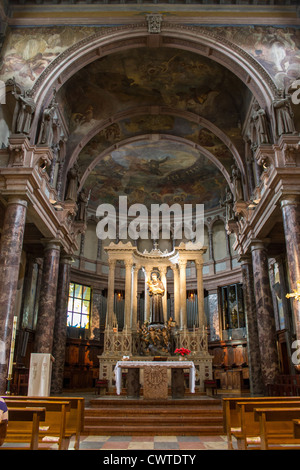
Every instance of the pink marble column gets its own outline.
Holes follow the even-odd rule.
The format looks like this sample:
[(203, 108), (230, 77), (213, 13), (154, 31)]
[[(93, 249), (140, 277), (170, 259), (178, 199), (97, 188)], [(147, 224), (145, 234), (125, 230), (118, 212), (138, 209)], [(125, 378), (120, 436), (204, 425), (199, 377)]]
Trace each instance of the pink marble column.
[(45, 248), (44, 252), (43, 271), (40, 291), (39, 308), (35, 338), (35, 352), (40, 353), (52, 353), (56, 306), (57, 289), (60, 252), (60, 247), (58, 243), (54, 242), (49, 242)]
[(69, 291), (71, 260), (70, 256), (62, 256), (60, 260), (59, 269), (56, 306), (53, 346), (52, 354), (55, 360), (52, 367), (52, 371), (51, 392), (54, 394), (60, 394), (63, 390), (63, 375), (64, 371), (67, 328), (67, 310)]
[(263, 243), (259, 241), (254, 241), (251, 246), (254, 286), (257, 320), (258, 335), (260, 352), (261, 370), (264, 392), (266, 392), (266, 385), (273, 382), (276, 376), (279, 372), (278, 358), (276, 342), (276, 337), (275, 322), (272, 296), (269, 278), (269, 274), (268, 257), (266, 249)]
[(0, 359), (0, 393), (4, 394), (6, 390), (6, 385), (13, 324), (13, 318), (15, 311), (15, 303), (20, 264), (23, 242), (26, 218), (27, 206), (27, 201), (15, 197), (11, 197), (8, 202), (5, 214), (1, 239), (0, 258)]
[[(297, 290), (297, 281), (300, 280), (300, 202), (295, 196), (289, 196), (291, 197), (286, 197), (281, 200), (281, 205), (283, 217), (283, 223), (285, 235), (286, 249), (290, 283), (290, 288), (293, 290)], [(295, 330), (296, 336), (299, 341), (300, 338), (300, 304), (297, 300), (291, 299), (293, 309)]]
[(259, 343), (255, 300), (254, 293), (254, 284), (251, 255), (243, 255), (240, 259), (242, 273), (243, 291), (247, 329), (247, 346), (250, 375), (250, 389), (251, 395), (259, 395), (263, 393), (261, 369), (261, 363)]

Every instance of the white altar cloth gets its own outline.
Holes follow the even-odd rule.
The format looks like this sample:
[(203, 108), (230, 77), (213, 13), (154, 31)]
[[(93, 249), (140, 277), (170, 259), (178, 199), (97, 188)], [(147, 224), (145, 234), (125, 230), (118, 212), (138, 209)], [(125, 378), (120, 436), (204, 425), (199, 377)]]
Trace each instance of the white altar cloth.
[(114, 370), (116, 387), (116, 391), (117, 395), (120, 395), (121, 391), (122, 373), (122, 369), (131, 368), (144, 368), (148, 366), (155, 367), (178, 368), (185, 369), (189, 369), (189, 387), (191, 393), (195, 393), (195, 364), (191, 361), (118, 361), (116, 365)]

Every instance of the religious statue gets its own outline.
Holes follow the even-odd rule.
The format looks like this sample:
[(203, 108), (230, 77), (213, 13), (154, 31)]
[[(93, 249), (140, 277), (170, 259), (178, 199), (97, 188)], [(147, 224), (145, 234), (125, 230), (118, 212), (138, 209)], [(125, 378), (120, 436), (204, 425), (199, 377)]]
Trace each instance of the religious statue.
[(165, 293), (165, 289), (163, 283), (160, 279), (160, 275), (158, 271), (153, 271), (150, 276), (150, 280), (147, 281), (149, 294), (152, 300), (151, 315), (151, 324), (163, 324), (164, 322), (163, 314), (162, 297)]
[(253, 106), (253, 113), (251, 117), (252, 125), (251, 137), (252, 145), (255, 147), (261, 144), (265, 143), (269, 143), (268, 129), (267, 124), (265, 111), (261, 108), (256, 101)]
[(289, 95), (285, 98), (283, 90), (279, 90), (277, 98), (273, 101), (272, 106), (273, 113), (275, 122), (275, 126), (277, 135), (279, 136), (283, 134), (292, 134), (296, 132), (294, 123), (293, 118), (294, 116), (291, 105), (291, 98)]
[(67, 179), (68, 181), (67, 189), (66, 193), (65, 200), (69, 200), (76, 201), (77, 199), (77, 194), (79, 182), (79, 166), (75, 163), (73, 167), (69, 170)]
[(55, 100), (56, 90), (55, 92), (55, 88), (53, 92), (53, 97), (48, 107), (44, 110), (42, 120), (41, 127), (39, 135), (38, 144), (45, 144), (49, 146), (53, 145), (52, 144), (53, 138), (53, 130), (55, 114), (58, 104)]
[(231, 221), (229, 220), (234, 220), (233, 203), (233, 196), (231, 190), (227, 187), (226, 186), (225, 195), (225, 199), (220, 201), (221, 208), (225, 206), (226, 214), (226, 222)]
[(78, 210), (76, 216), (76, 220), (81, 221), (86, 221), (86, 210), (88, 203), (89, 199), (89, 195), (87, 195), (85, 189), (82, 189), (82, 190), (79, 194), (77, 202), (78, 206)]
[(36, 105), (34, 101), (31, 97), (31, 92), (28, 90), (25, 92), (18, 94), (15, 90), (11, 93), (16, 96), (15, 97), (17, 101), (17, 106), (15, 112), (14, 132), (20, 134), (29, 134), (31, 126), (32, 118), (36, 108)]
[(241, 179), (241, 175), (239, 170), (236, 165), (232, 165), (232, 173), (231, 180), (233, 184), (234, 192), (234, 202), (240, 201), (243, 200), (243, 192)]

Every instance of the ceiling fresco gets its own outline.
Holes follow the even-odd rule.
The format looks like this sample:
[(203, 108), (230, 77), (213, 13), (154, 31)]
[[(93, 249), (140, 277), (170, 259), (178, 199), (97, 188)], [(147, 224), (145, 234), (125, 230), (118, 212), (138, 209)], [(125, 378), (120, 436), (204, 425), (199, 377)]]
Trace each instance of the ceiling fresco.
[[(244, 144), (241, 139), (241, 127), (249, 100), (248, 90), (242, 82), (225, 68), (209, 59), (187, 51), (165, 48), (148, 49), (140, 48), (109, 55), (90, 64), (79, 71), (59, 90), (58, 99), (69, 126), (68, 152), (69, 156), (83, 139), (87, 141), (76, 157), (81, 176), (89, 175), (84, 183), (84, 187), (91, 192), (90, 206), (95, 208), (101, 201), (116, 204), (119, 195), (128, 195), (131, 203), (145, 200), (149, 203), (205, 203), (205, 209), (218, 207), (227, 182), (218, 167), (203, 152), (203, 148), (230, 174), (234, 159), (230, 150), (221, 139), (221, 132), (217, 136), (211, 129), (220, 130), (239, 150)], [(204, 120), (208, 121), (208, 128), (203, 125)]]
[(171, 205), (175, 203), (184, 204), (205, 204), (205, 210), (219, 207), (219, 202), (225, 191), (226, 181), (223, 175), (205, 156), (195, 149), (185, 144), (164, 140), (157, 141), (142, 140), (137, 142), (133, 142), (111, 152), (101, 159), (91, 172), (87, 178), (84, 187), (90, 194), (90, 207), (96, 209), (99, 204), (106, 202), (118, 207), (119, 196), (127, 196), (128, 204), (141, 203), (150, 208), (150, 204), (160, 204), (164, 203)]
[(71, 152), (85, 134), (103, 121), (119, 113), (142, 106), (160, 106), (174, 108), (181, 111), (188, 111), (208, 120), (240, 143), (240, 126), (243, 121), (249, 97), (246, 86), (228, 70), (210, 59), (203, 57), (191, 52), (167, 48), (140, 48), (109, 55), (88, 65), (75, 74), (60, 90), (58, 94), (65, 116), (70, 128), (69, 151)]

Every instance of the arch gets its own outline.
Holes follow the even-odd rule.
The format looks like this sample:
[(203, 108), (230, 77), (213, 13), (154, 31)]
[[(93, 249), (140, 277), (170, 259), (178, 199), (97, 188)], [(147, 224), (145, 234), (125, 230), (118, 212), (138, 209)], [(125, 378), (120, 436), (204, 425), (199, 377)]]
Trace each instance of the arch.
[(49, 64), (36, 81), (32, 88), (32, 92), (36, 102), (36, 111), (32, 127), (32, 133), (36, 129), (40, 113), (43, 108), (51, 99), (53, 87), (57, 90), (72, 76), (79, 70), (88, 64), (111, 53), (132, 48), (143, 47), (170, 47), (188, 50), (209, 58), (219, 63), (232, 72), (249, 88), (261, 106), (269, 109), (276, 92), (276, 86), (271, 77), (259, 63), (248, 53), (228, 40), (202, 28), (175, 24), (163, 21), (161, 33), (155, 35), (155, 44), (150, 40), (154, 37), (148, 31), (146, 22), (119, 27), (113, 27), (104, 31), (100, 30), (93, 35), (84, 39), (67, 49)]
[[(198, 150), (214, 164), (219, 170), (223, 175), (226, 180), (229, 187), (233, 192), (233, 186), (231, 181), (231, 177), (226, 169), (214, 155), (209, 151), (203, 147), (182, 137), (180, 137), (168, 134), (155, 134), (155, 138), (157, 141), (162, 140), (167, 140), (181, 143), (194, 148)], [(137, 142), (143, 140), (153, 140), (153, 134), (142, 134), (137, 136), (132, 137), (119, 142), (118, 145), (114, 144), (109, 147), (99, 154), (93, 161), (85, 171), (80, 181), (79, 192), (83, 187), (85, 182), (93, 168), (94, 168), (101, 159), (103, 157), (109, 153), (128, 144), (133, 142)]]
[(142, 108), (132, 108), (125, 113), (123, 112), (118, 113), (105, 121), (100, 123), (94, 127), (91, 131), (84, 135), (73, 151), (67, 166), (67, 171), (72, 167), (83, 148), (96, 135), (114, 123), (119, 122), (124, 119), (139, 115), (148, 114), (158, 114), (169, 115), (179, 117), (200, 125), (214, 133), (227, 147), (232, 154), (243, 176), (245, 176), (245, 171), (243, 163), (239, 153), (232, 141), (225, 133), (212, 123), (206, 119), (192, 112), (179, 110), (174, 108), (164, 106), (160, 107), (143, 106)]

